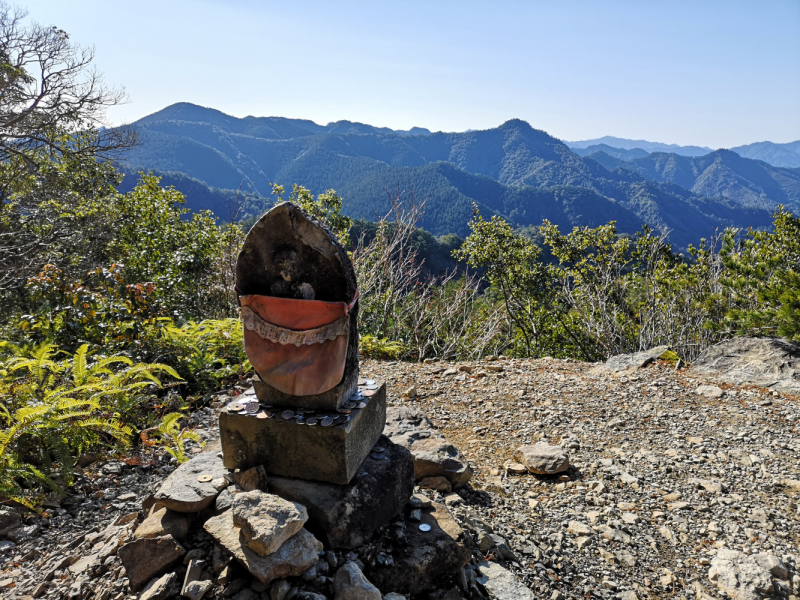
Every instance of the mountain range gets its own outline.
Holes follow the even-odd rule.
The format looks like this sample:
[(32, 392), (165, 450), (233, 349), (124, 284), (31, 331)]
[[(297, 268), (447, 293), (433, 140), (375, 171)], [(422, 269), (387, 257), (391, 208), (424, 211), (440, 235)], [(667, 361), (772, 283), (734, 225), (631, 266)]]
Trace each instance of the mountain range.
[(297, 182), (316, 193), (333, 188), (344, 198), (343, 211), (350, 216), (369, 218), (386, 213), (392, 204), (387, 192), (399, 190), (426, 202), (422, 226), (436, 235), (451, 233), (466, 235), (474, 203), (485, 216), (502, 215), (515, 226), (539, 225), (544, 217), (568, 230), (577, 225), (596, 226), (615, 219), (621, 232), (633, 233), (645, 223), (670, 230), (670, 239), (681, 248), (726, 226), (768, 226), (772, 212), (779, 202), (800, 209), (800, 169), (776, 168), (764, 162), (746, 159), (728, 151), (710, 152), (701, 157), (646, 151), (619, 156), (596, 150), (582, 157), (563, 142), (515, 118), (494, 129), (456, 133), (431, 132), (420, 127), (402, 132), (344, 120), (322, 126), (307, 120), (276, 117), (235, 118), (218, 111), (180, 102), (134, 123), (141, 142), (121, 159), (124, 171), (153, 170), (186, 193), (190, 208), (208, 208), (224, 218), (233, 190), (243, 190), (255, 198), (269, 194), (271, 182), (288, 186)]
[[(711, 148), (692, 146), (683, 146), (605, 136), (597, 139), (571, 142), (565, 142), (572, 150), (581, 156), (590, 156), (596, 152), (604, 152), (609, 155), (624, 160), (639, 158), (651, 153), (662, 152), (675, 154), (683, 156), (703, 156), (711, 152)], [(766, 141), (731, 148), (730, 150), (742, 157), (765, 162), (772, 166), (792, 168), (800, 167), (800, 140), (787, 143), (777, 143)]]

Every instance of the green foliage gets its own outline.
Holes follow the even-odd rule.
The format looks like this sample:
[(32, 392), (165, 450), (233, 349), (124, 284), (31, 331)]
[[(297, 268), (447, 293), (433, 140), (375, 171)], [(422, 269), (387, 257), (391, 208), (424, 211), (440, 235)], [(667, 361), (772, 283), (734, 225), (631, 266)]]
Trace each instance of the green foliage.
[(3, 357), (0, 361), (0, 480), (0, 498), (13, 500), (32, 507), (40, 500), (40, 485), (63, 494), (62, 485), (71, 484), (74, 456), (91, 448), (118, 444), (127, 445), (133, 430), (132, 425), (141, 405), (151, 398), (155, 389), (162, 386), (158, 374), (178, 379), (177, 373), (167, 365), (135, 363), (125, 356), (100, 357), (90, 362), (87, 344), (79, 347), (75, 353), (59, 361), (58, 356), (65, 354), (49, 343), (27, 349), (2, 341)]
[(723, 280), (730, 303), (730, 309), (725, 315), (724, 321), (709, 323), (715, 329), (732, 331), (741, 335), (778, 335), (800, 342), (800, 219), (781, 207), (774, 215), (774, 229), (770, 231), (759, 231), (749, 230), (743, 239), (737, 239), (736, 231), (726, 231), (720, 255), (726, 269)]
[(362, 355), (369, 358), (380, 359), (398, 359), (404, 351), (404, 347), (402, 343), (395, 341), (389, 341), (388, 338), (378, 338), (369, 334), (360, 336), (359, 350)]
[(112, 351), (124, 351), (130, 354), (140, 344), (145, 325), (153, 323), (166, 312), (153, 283), (127, 283), (124, 266), (115, 264), (108, 268), (98, 267), (88, 272), (81, 282), (73, 280), (62, 270), (51, 264), (46, 264), (39, 273), (28, 281), (29, 302), (37, 307), (34, 312), (20, 316), (16, 326), (29, 342), (38, 343), (49, 341), (64, 349), (72, 350), (85, 343)]
[(109, 259), (124, 265), (127, 281), (152, 283), (155, 296), (167, 306), (173, 316), (197, 315), (203, 308), (207, 275), (220, 248), (221, 236), (214, 217), (208, 212), (193, 213), (189, 218), (189, 210), (183, 207), (185, 200), (182, 194), (171, 188), (160, 188), (158, 177), (142, 174), (138, 185), (129, 193), (117, 196), (111, 212), (119, 225), (107, 249)]
[(558, 272), (554, 267), (539, 260), (540, 250), (528, 237), (514, 233), (506, 221), (496, 216), (487, 221), (481, 216), (476, 207), (470, 226), (472, 232), (455, 255), (472, 266), (486, 269), (486, 275), (494, 292), (501, 300), (506, 312), (511, 330), (511, 348), (514, 353), (526, 356), (568, 356), (580, 351), (585, 359), (592, 360), (597, 354), (596, 348), (575, 328), (567, 307), (558, 299), (557, 290)]
[(178, 412), (174, 412), (165, 415), (157, 427), (152, 428), (145, 430), (140, 434), (143, 441), (149, 445), (153, 445), (152, 437), (160, 439), (162, 443), (167, 444), (164, 449), (174, 457), (179, 464), (181, 464), (189, 460), (185, 452), (185, 442), (189, 440), (193, 441), (202, 447), (206, 444), (201, 443), (201, 438), (197, 433), (185, 428), (180, 428), (180, 421), (184, 415)]
[(226, 381), (231, 381), (247, 373), (251, 368), (244, 351), (242, 326), (239, 319), (229, 318), (216, 320), (190, 321), (178, 327), (172, 320), (160, 319), (155, 324), (146, 327), (143, 345), (147, 352), (147, 356), (160, 362), (171, 365), (186, 383), (186, 394), (201, 394), (218, 389)]
[[(303, 186), (293, 184), (291, 194), (287, 200), (296, 204), (306, 212), (330, 229), (338, 239), (342, 245), (346, 247), (350, 245), (349, 232), (353, 221), (348, 217), (341, 214), (342, 206), (342, 200), (334, 190), (330, 189), (314, 198), (313, 194)], [(276, 204), (283, 202), (284, 187), (277, 184), (272, 184), (272, 194), (276, 196)]]

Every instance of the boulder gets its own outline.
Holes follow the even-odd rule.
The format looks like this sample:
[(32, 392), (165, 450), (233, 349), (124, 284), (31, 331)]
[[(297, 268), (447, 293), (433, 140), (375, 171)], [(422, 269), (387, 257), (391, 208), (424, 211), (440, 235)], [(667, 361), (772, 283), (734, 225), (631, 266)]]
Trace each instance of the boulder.
[(286, 500), (278, 496), (255, 490), (238, 494), (233, 498), (232, 512), (234, 524), (241, 528), (241, 535), (246, 546), (261, 556), (266, 556), (278, 550), (282, 544), (298, 532), (309, 518), (305, 507), (300, 504)]
[(153, 578), (169, 569), (174, 564), (183, 557), (187, 551), (170, 535), (154, 538), (144, 538), (132, 541), (120, 547), (117, 553), (120, 558), (129, 580), (131, 589), (135, 591), (140, 589)]
[[(451, 579), (468, 561), (471, 554), (464, 542), (465, 537), (461, 528), (444, 505), (432, 501), (431, 508), (423, 510), (420, 523), (407, 518), (402, 522), (405, 533), (405, 546), (392, 549), (392, 561), (387, 561), (383, 564), (377, 563), (365, 568), (365, 574), (371, 582), (382, 590), (415, 596), (437, 588), (438, 584)], [(425, 524), (431, 528), (426, 532), (419, 528)]]
[(154, 579), (145, 587), (138, 600), (164, 600), (173, 594), (177, 581), (177, 577), (176, 573), (168, 573), (156, 579)]
[(306, 527), (333, 548), (354, 548), (361, 545), (371, 538), (374, 532), (399, 513), (412, 494), (414, 485), (413, 460), (410, 453), (404, 448), (394, 444), (385, 437), (381, 437), (377, 444), (385, 449), (381, 459), (368, 455), (349, 484), (345, 485), (285, 477), (270, 476), (270, 492), (305, 506), (310, 517)]
[(415, 476), (417, 480), (429, 477), (443, 476), (447, 478), (454, 489), (461, 487), (469, 481), (472, 475), (472, 471), (469, 465), (457, 449), (444, 438), (432, 437), (431, 438), (414, 441), (409, 449), (414, 457)]
[(212, 505), (219, 492), (212, 483), (213, 480), (224, 476), (227, 472), (220, 458), (214, 452), (204, 452), (197, 455), (189, 461), (181, 465), (166, 478), (155, 495), (155, 499), (174, 511), (185, 513), (198, 512)]
[(788, 571), (781, 561), (775, 556), (765, 554), (747, 555), (741, 552), (723, 548), (718, 553), (711, 562), (711, 567), (709, 571), (709, 579), (714, 582), (719, 590), (733, 600), (760, 600), (764, 595), (772, 594), (774, 590), (773, 577), (788, 576)]
[(215, 501), (215, 508), (217, 513), (221, 513), (224, 512), (232, 507), (234, 497), (243, 491), (238, 485), (234, 484), (222, 490)]
[(191, 517), (183, 513), (175, 512), (165, 507), (151, 513), (137, 528), (134, 532), (134, 538), (153, 538), (167, 535), (171, 535), (179, 541), (184, 540), (188, 533), (191, 521)]
[(381, 592), (372, 584), (365, 577), (356, 563), (352, 562), (348, 562), (337, 571), (334, 581), (335, 600), (382, 600)]
[(536, 597), (531, 590), (518, 580), (515, 575), (497, 563), (484, 561), (478, 564), (477, 569), (481, 576), (476, 580), (483, 588), (487, 595), (492, 600), (535, 600)]
[(654, 361), (656, 357), (654, 357), (650, 352), (644, 351), (631, 354), (622, 354), (610, 357), (605, 363), (597, 366), (591, 372), (597, 374), (627, 374), (632, 373), (641, 368)]
[(689, 373), (706, 377), (711, 376), (720, 381), (737, 385), (752, 384), (800, 396), (800, 345), (785, 339), (772, 337), (760, 338), (736, 337), (719, 343), (706, 350), (695, 361)]
[(255, 577), (266, 584), (276, 579), (298, 576), (314, 565), (323, 546), (314, 536), (304, 528), (283, 543), (277, 551), (267, 556), (261, 556), (246, 546), (239, 528), (234, 525), (232, 510), (229, 510), (221, 515), (210, 519), (204, 524), (204, 528), (217, 542), (223, 548), (232, 555)]
[(414, 458), (415, 479), (419, 480), (429, 477), (446, 477), (454, 489), (458, 489), (467, 483), (472, 477), (472, 469), (460, 452), (441, 435), (423, 413), (407, 407), (388, 407), (386, 413), (386, 426), (383, 433), (395, 443), (408, 449)]
[(566, 450), (560, 447), (540, 442), (533, 445), (525, 445), (516, 449), (513, 455), (514, 460), (524, 465), (531, 473), (538, 474), (554, 474), (566, 471), (569, 467), (569, 456)]

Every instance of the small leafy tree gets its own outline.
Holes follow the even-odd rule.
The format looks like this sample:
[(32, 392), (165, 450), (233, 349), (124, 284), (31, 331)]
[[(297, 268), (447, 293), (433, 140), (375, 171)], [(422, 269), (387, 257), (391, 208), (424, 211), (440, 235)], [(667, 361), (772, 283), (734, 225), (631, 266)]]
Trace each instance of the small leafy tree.
[(742, 335), (778, 335), (800, 342), (800, 217), (795, 217), (781, 206), (774, 214), (773, 231), (760, 231), (748, 230), (744, 238), (739, 238), (735, 230), (727, 231), (723, 238), (723, 246), (720, 252), (726, 270), (722, 279), (729, 302), (729, 309), (723, 322), (710, 322), (709, 327)]
[(563, 356), (570, 352), (580, 352), (589, 361), (598, 354), (587, 338), (575, 328), (566, 306), (560, 302), (556, 292), (558, 271), (539, 260), (540, 250), (531, 240), (513, 231), (508, 223), (500, 217), (494, 216), (489, 220), (485, 220), (475, 207), (472, 219), (469, 224), (471, 232), (460, 249), (453, 254), (458, 258), (465, 260), (469, 265), (486, 270), (486, 277), (505, 308), (511, 334), (515, 343), (515, 352), (525, 356)]

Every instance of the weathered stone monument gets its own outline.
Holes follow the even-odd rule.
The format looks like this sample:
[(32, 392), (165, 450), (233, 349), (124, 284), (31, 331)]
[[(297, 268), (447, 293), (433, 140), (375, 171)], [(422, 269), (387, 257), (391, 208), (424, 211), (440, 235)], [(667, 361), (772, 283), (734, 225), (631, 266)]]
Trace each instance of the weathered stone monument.
[(358, 289), (353, 264), (333, 234), (295, 205), (283, 202), (266, 213), (248, 233), (236, 265), (236, 283), (247, 355), (258, 376), (253, 393), (228, 404), (219, 417), (224, 467), (243, 470), (261, 465), (270, 474), (270, 487), (282, 496), (308, 507), (311, 528), (332, 546), (353, 547), (367, 540), (373, 531), (399, 513), (414, 488), (413, 459), (408, 451), (381, 437), (386, 421), (386, 384), (359, 377), (358, 346)]
[(219, 407), (220, 453), (210, 447), (173, 471), (154, 494), (150, 514), (118, 552), (133, 590), (148, 585), (141, 598), (165, 597), (147, 590), (173, 585), (176, 573), (165, 574), (187, 552), (180, 542), (202, 539), (188, 531), (196, 521), (214, 541), (213, 552), (192, 550), (181, 590), (183, 596), (199, 600), (217, 583), (219, 595), (236, 597), (245, 580), (234, 577), (245, 569), (254, 582), (245, 598), (258, 592), (283, 599), (292, 588), (295, 598), (319, 598), (321, 589), (330, 597), (380, 600), (381, 591), (419, 595), (466, 580), (462, 568), (470, 557), (465, 535), (445, 506), (414, 492), (415, 479), (438, 478), (450, 489), (465, 485), (472, 473), (467, 463), (422, 414), (394, 407), (387, 426), (387, 395), (384, 383), (359, 376), (358, 321), (359, 298), (355, 271), (346, 252), (328, 230), (296, 206), (285, 202), (265, 213), (248, 234), (238, 259), (236, 275), (245, 348), (257, 376), (251, 389), (234, 388)]

